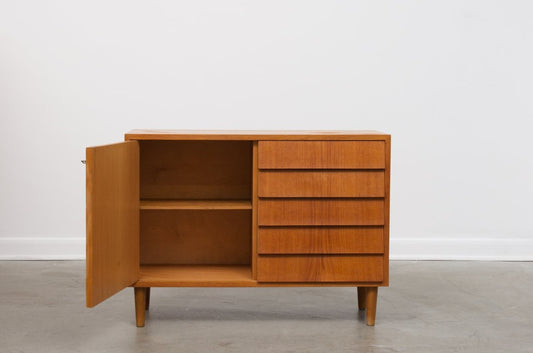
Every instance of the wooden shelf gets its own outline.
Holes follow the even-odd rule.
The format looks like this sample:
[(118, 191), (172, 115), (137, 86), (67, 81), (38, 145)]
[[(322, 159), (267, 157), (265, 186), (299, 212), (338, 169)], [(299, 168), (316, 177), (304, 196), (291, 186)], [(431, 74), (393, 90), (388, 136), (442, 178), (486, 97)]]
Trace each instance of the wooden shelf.
[(257, 282), (252, 278), (250, 265), (141, 265), (140, 270), (140, 279), (133, 285), (136, 287), (234, 287), (250, 287), (257, 286)]
[(258, 282), (252, 278), (251, 265), (140, 265), (140, 279), (131, 286), (136, 287), (303, 287), (320, 287), (324, 286), (333, 287), (376, 286), (376, 282), (265, 282)]
[(251, 200), (141, 200), (140, 205), (140, 210), (251, 210), (252, 208)]

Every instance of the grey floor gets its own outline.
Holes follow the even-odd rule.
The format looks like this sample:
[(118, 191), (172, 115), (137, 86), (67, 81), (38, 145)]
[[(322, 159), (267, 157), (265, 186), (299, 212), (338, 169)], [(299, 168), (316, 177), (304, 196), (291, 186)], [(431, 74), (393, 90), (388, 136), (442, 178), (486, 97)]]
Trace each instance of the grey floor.
[(153, 289), (151, 307), (145, 328), (136, 328), (134, 323), (133, 290), (128, 288), (93, 309), (84, 308), (84, 261), (1, 261), (0, 266), (0, 352), (297, 352), (533, 352), (533, 263), (473, 262), (391, 262), (391, 286), (379, 290), (376, 327), (366, 327), (363, 314), (356, 311), (356, 293), (354, 288), (235, 288), (225, 289), (187, 288)]

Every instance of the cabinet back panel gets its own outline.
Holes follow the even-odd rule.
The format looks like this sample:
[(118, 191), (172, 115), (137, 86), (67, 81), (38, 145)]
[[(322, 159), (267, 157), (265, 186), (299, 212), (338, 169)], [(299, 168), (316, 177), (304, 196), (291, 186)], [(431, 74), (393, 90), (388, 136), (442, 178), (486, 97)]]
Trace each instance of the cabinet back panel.
[(139, 141), (140, 147), (140, 199), (251, 199), (252, 179), (252, 143), (247, 141)]
[(228, 264), (243, 265), (251, 263), (251, 210), (180, 210), (176, 211), (160, 210), (142, 210), (140, 220), (140, 234), (141, 264), (219, 264), (223, 265)]

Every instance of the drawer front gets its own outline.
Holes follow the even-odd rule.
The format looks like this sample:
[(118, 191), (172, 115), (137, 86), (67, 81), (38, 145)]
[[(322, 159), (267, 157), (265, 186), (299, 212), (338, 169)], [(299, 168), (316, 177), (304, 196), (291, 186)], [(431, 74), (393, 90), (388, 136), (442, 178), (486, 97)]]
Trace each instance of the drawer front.
[(357, 256), (335, 256), (319, 255), (297, 256), (267, 256), (263, 255), (258, 257), (258, 281), (263, 282), (381, 282), (383, 279), (383, 256), (369, 256), (365, 255)]
[(259, 197), (385, 197), (385, 171), (324, 171), (308, 170), (304, 171), (272, 170), (259, 171), (258, 178), (258, 191)]
[(384, 199), (316, 199), (311, 200), (301, 199), (260, 199), (258, 203), (258, 225), (263, 226), (306, 225), (384, 225)]
[(259, 254), (370, 254), (383, 254), (384, 250), (384, 232), (383, 227), (336, 227), (332, 228), (324, 227), (261, 227), (258, 231), (258, 237), (257, 250)]
[(258, 166), (261, 169), (385, 169), (385, 141), (259, 141)]

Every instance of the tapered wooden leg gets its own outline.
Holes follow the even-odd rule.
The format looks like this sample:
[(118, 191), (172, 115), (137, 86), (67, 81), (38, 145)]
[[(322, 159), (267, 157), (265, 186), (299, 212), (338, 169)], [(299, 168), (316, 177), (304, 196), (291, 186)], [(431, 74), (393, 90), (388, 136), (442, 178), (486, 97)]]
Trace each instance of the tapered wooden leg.
[(377, 296), (378, 288), (376, 287), (367, 287), (366, 290), (366, 321), (367, 325), (371, 326), (375, 326), (375, 321), (377, 301)]
[(364, 310), (366, 307), (366, 287), (357, 287), (358, 302), (358, 306), (359, 310)]
[(152, 288), (148, 287), (146, 289), (146, 293), (145, 310), (147, 311), (149, 310), (150, 300), (150, 295), (151, 289)]
[(144, 327), (145, 323), (145, 314), (146, 298), (147, 288), (137, 287), (135, 287), (134, 290), (135, 302), (136, 324), (137, 327)]

